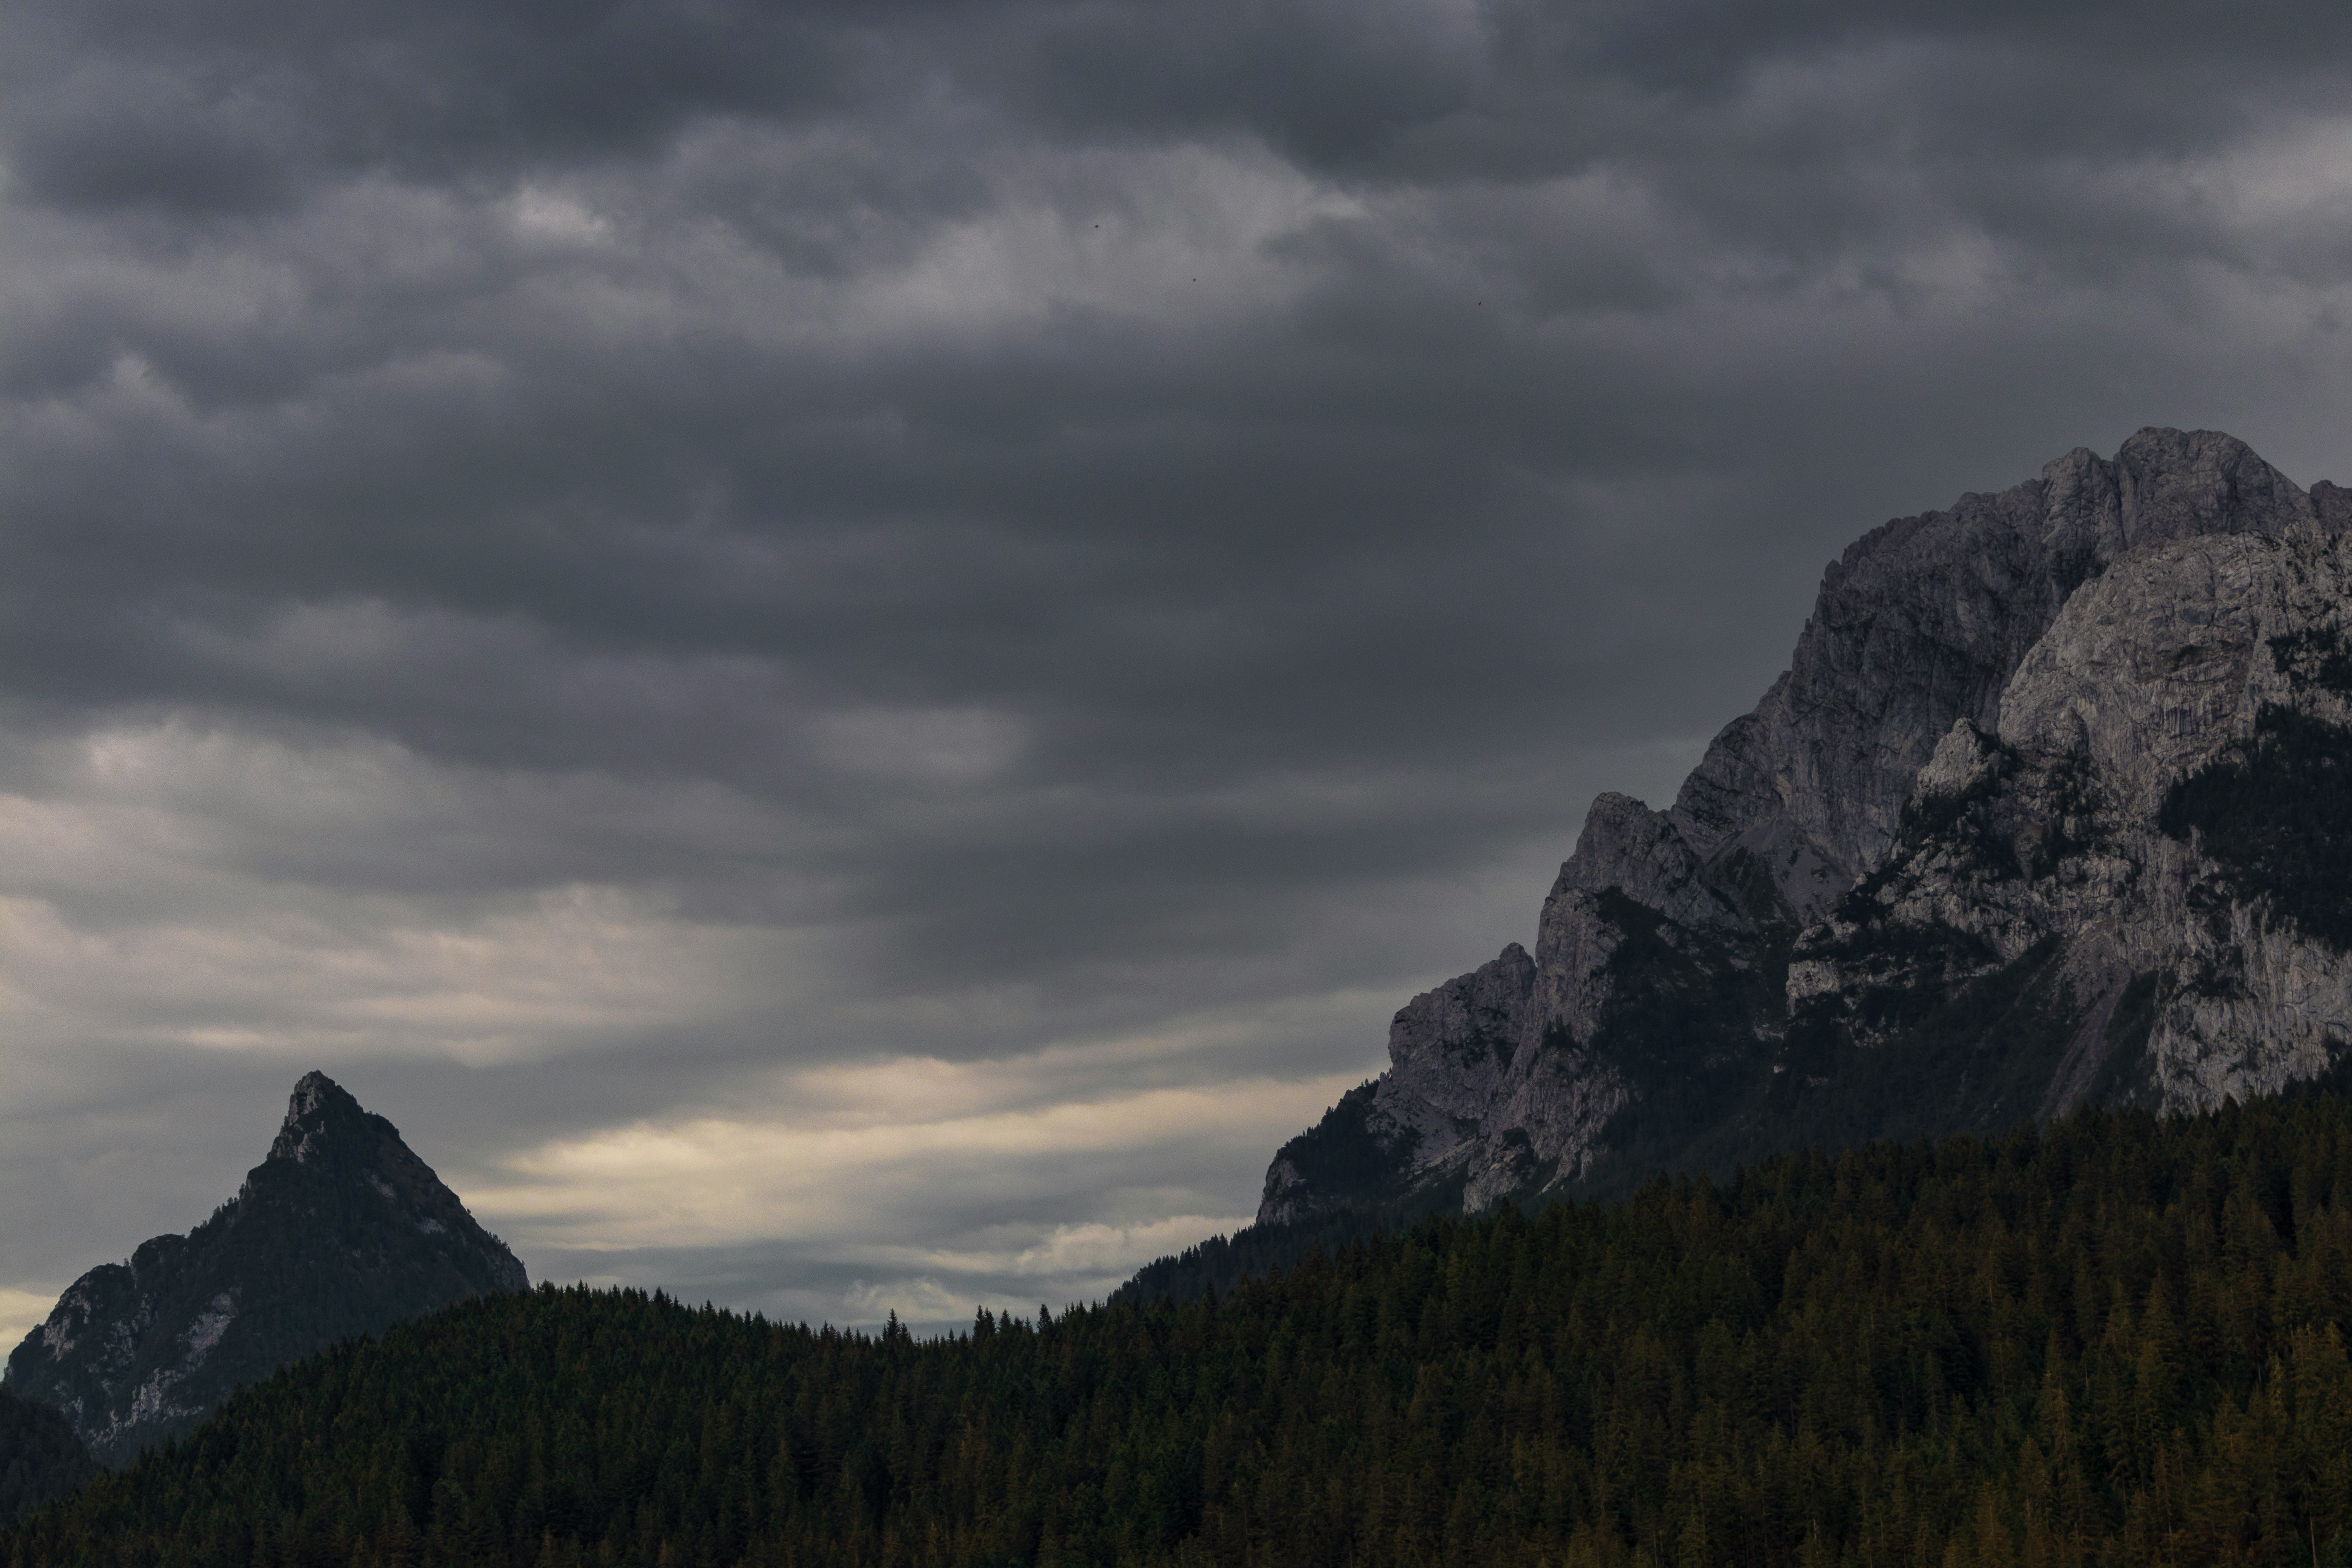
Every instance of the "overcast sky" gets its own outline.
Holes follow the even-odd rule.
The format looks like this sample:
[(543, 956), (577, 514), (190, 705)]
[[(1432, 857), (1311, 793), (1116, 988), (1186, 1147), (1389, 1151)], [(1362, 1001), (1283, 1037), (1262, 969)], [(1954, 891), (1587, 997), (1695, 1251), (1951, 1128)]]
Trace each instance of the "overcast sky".
[(931, 1322), (1101, 1295), (1136, 1265), (1244, 1219), (1275, 1146), (1383, 1062), (1386, 1018), (1409, 995), (1522, 941), (1596, 791), (1657, 800), (1782, 667), (1825, 561), (1864, 530), (2156, 424), (2229, 429), (2301, 481), (2352, 479), (2345, 322), (2352, 289), (2352, 13), (2338, 5), (1244, 0), (759, 5), (742, 0), (16, 0), (0, 12), (0, 1332), (12, 1341), (78, 1272), (203, 1218), (265, 1152), (295, 1078), (320, 1067), (383, 1113), (541, 1278), (635, 1281), (809, 1321)]

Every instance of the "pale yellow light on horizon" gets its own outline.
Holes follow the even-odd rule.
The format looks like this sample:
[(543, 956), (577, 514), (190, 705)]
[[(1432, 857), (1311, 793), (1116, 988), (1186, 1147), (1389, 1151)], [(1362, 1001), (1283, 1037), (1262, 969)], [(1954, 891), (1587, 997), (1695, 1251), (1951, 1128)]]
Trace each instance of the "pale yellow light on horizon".
[(39, 1286), (26, 1287), (0, 1287), (0, 1361), (4, 1361), (33, 1330), (44, 1322), (57, 1303), (61, 1288)]
[[(1202, 1086), (1151, 1089), (1089, 1100), (1012, 1108), (977, 1106), (968, 1114), (941, 1113), (935, 1099), (913, 1097), (929, 1114), (843, 1124), (824, 1111), (812, 1118), (785, 1102), (740, 1115), (641, 1121), (549, 1142), (504, 1161), (467, 1195), (469, 1207), (522, 1247), (534, 1240), (576, 1249), (720, 1246), (793, 1237), (854, 1235), (871, 1226), (874, 1208), (907, 1187), (988, 1174), (1016, 1180), (1023, 1167), (1056, 1166), (1075, 1156), (1134, 1152), (1206, 1138), (1234, 1144), (1263, 1159), (1352, 1085), (1357, 1075), (1339, 1074), (1288, 1081), (1261, 1079)], [(940, 1064), (909, 1063), (910, 1073), (923, 1074)]]

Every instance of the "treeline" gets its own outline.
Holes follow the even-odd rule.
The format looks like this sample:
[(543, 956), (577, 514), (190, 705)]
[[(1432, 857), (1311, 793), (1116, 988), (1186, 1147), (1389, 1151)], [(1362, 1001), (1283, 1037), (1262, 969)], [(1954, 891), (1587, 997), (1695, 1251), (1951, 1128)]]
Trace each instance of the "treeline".
[(1228, 1236), (1220, 1235), (1143, 1266), (1109, 1298), (1113, 1305), (1166, 1300), (1188, 1304), (1211, 1292), (1226, 1296), (1248, 1282), (1288, 1270), (1315, 1255), (1337, 1255), (1351, 1246), (1404, 1231), (1441, 1211), (1460, 1212), (1464, 1182), (1459, 1174), (1424, 1188), (1375, 1195), (1370, 1201), (1318, 1212), (1296, 1221), (1249, 1225)]
[(481, 1299), (299, 1365), (239, 1395), (206, 1427), (0, 1538), (6, 1564), (646, 1568), (1325, 1565), (2062, 1565), (2343, 1563), (2352, 1492), (2352, 1371), (2340, 1322), (2352, 1305), (2352, 1111), (2330, 1099), (2260, 1104), (2177, 1121), (2097, 1112), (2006, 1136), (1778, 1159), (1727, 1183), (1656, 1182), (1625, 1203), (1428, 1224), (1216, 1299), (992, 1319), (943, 1342), (782, 1327), (640, 1294), (560, 1290)]

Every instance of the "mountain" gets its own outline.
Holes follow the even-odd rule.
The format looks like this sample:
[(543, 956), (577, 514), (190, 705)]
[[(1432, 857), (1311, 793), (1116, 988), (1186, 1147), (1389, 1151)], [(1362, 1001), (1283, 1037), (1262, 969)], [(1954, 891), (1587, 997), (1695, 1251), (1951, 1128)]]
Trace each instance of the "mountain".
[(978, 1314), (971, 1332), (929, 1342), (779, 1325), (629, 1291), (549, 1289), (483, 1297), (299, 1363), (238, 1395), (194, 1435), (0, 1537), (9, 1568), (656, 1564), (793, 1567), (1477, 1568), (1939, 1563), (1950, 1568), (2176, 1563), (2345, 1568), (2352, 1515), (2352, 1374), (2341, 1323), (2352, 1302), (2352, 1108), (2319, 1095), (2182, 1118), (2090, 1110), (2001, 1136), (1775, 1158), (1727, 1183), (1656, 1183), (1627, 1200), (1436, 1220), (1208, 1300), (1076, 1309), (1049, 1320)]
[(526, 1289), (525, 1268), (404, 1143), (395, 1127), (316, 1071), (296, 1084), (284, 1122), (264, 1162), (250, 1172), (236, 1195), (188, 1235), (158, 1237), (141, 1245), (127, 1262), (93, 1268), (66, 1290), (48, 1318), (9, 1355), (6, 1384), (17, 1394), (58, 1406), (100, 1462), (117, 1467), (156, 1442), (189, 1430), (238, 1385), (257, 1382), (286, 1362), (476, 1294)]
[(1622, 1194), (1661, 1169), (1727, 1169), (1780, 1149), (2000, 1128), (2094, 1102), (2192, 1112), (2329, 1074), (2352, 1039), (2352, 492), (2324, 483), (2305, 492), (2228, 435), (2148, 428), (2107, 459), (2077, 448), (2026, 483), (1876, 528), (1830, 565), (1787, 669), (1753, 710), (1723, 729), (1665, 810), (1612, 793), (1596, 800), (1542, 910), (1535, 940), (1411, 1001), (1391, 1026), (1389, 1068), (1278, 1152), (1263, 1185), (1260, 1251), (1282, 1252), (1279, 1237), (1573, 1194)]
[(49, 1405), (20, 1397), (0, 1385), (0, 1527), (10, 1523), (45, 1503), (77, 1491), (99, 1473), (99, 1468), (60, 1412)]

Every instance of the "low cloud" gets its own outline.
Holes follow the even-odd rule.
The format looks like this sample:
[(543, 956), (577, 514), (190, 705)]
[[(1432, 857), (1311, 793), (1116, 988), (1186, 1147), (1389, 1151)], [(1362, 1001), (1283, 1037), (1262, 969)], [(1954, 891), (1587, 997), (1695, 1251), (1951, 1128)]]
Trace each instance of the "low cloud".
[[(1222, 1157), (1246, 1163), (1318, 1114), (1355, 1080), (1345, 1074), (1298, 1082), (1242, 1079), (1197, 1087), (1151, 1089), (1106, 1100), (1074, 1100), (913, 1120), (883, 1116), (897, 1106), (879, 1100), (855, 1127), (802, 1119), (777, 1106), (753, 1121), (749, 1106), (730, 1116), (618, 1128), (518, 1153), (501, 1162), (508, 1181), (478, 1187), (472, 1203), (488, 1217), (567, 1251), (735, 1246), (783, 1235), (891, 1252), (875, 1238), (901, 1236), (944, 1210), (967, 1216), (993, 1205), (1018, 1205), (1098, 1189), (1082, 1178), (1116, 1171), (1130, 1173)], [(913, 1249), (934, 1266), (980, 1254), (931, 1240)], [(1042, 1243), (1027, 1242), (995, 1259), (1038, 1256)], [(914, 1063), (877, 1078), (902, 1079), (931, 1064)]]

